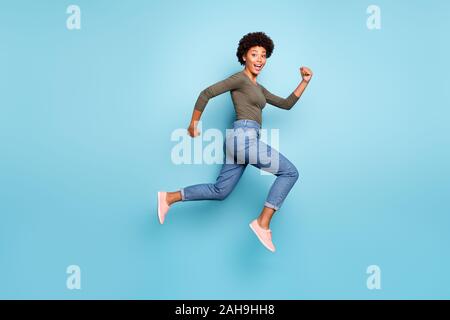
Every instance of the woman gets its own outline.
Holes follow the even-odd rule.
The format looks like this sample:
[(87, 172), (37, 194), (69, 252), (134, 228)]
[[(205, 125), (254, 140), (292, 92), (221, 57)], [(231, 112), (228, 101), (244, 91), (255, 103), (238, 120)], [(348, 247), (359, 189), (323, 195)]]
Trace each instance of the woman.
[[(260, 132), (262, 120), (262, 110), (265, 106), (266, 102), (277, 107), (288, 110), (292, 108), (298, 100), (307, 86), (312, 76), (311, 70), (305, 66), (300, 68), (302, 80), (295, 90), (285, 99), (273, 94), (255, 80), (266, 64), (266, 59), (270, 57), (275, 46), (272, 41), (264, 32), (254, 32), (246, 35), (240, 40), (236, 54), (239, 62), (246, 67), (222, 81), (216, 83), (203, 90), (200, 94), (196, 102), (188, 130), (189, 135), (194, 138), (200, 134), (197, 129), (197, 124), (205, 107), (210, 99), (230, 90), (236, 113), (236, 120), (233, 124), (232, 134), (227, 134), (224, 144), (224, 162), (219, 175), (215, 183), (194, 185), (186, 187), (174, 192), (158, 192), (158, 215), (161, 225), (171, 205), (179, 201), (212, 200), (223, 200), (229, 195), (239, 180), (247, 165), (251, 164), (258, 168), (272, 173), (277, 177), (270, 190), (259, 217), (250, 223), (250, 227), (264, 246), (271, 251), (275, 251), (270, 228), (270, 222), (274, 213), (278, 210), (298, 178), (298, 172), (295, 166), (279, 152), (260, 140)], [(272, 161), (269, 168), (261, 161), (266, 152)], [(249, 150), (256, 150), (254, 161), (250, 161)]]

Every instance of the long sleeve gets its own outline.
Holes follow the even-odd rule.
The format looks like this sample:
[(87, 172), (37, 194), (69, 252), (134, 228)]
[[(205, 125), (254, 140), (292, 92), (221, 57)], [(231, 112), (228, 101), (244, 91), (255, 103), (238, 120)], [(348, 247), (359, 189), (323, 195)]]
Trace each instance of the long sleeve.
[(292, 108), (299, 99), (293, 92), (286, 98), (283, 98), (273, 94), (266, 89), (266, 88), (261, 85), (260, 86), (262, 87), (264, 95), (265, 95), (267, 103), (268, 103), (279, 108), (288, 110)]
[(208, 87), (201, 92), (195, 104), (194, 109), (201, 111), (204, 110), (209, 100), (210, 99), (223, 93), (231, 90), (239, 88), (242, 84), (243, 80), (239, 73), (235, 73), (226, 79), (218, 82)]

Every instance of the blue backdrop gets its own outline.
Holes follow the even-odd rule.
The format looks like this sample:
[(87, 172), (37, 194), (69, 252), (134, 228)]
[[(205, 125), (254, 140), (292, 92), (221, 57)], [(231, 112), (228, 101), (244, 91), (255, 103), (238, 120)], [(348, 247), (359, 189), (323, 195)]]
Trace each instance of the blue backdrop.
[[(449, 49), (448, 41), (450, 2), (446, 1), (309, 1), (85, 1), (4, 1), (0, 6), (1, 43), (0, 98), (1, 179), (0, 190), (0, 298), (229, 299), (333, 299), (450, 298), (449, 215), (450, 210)], [(300, 178), (272, 222), (277, 253), (272, 254), (259, 243), (247, 224), (259, 214), (274, 176), (263, 176), (250, 165), (233, 193), (223, 202), (207, 201), (176, 203), (161, 227), (156, 217), (156, 191), (174, 191), (191, 184), (215, 181), (220, 165), (175, 165), (171, 160), (173, 130), (187, 127), (200, 90), (242, 69), (235, 56), (238, 40), (247, 32), (264, 31), (275, 41), (275, 50), (258, 80), (274, 93), (286, 97), (300, 81), (299, 66), (310, 66), (315, 76), (295, 107), (290, 112), (267, 105), (263, 114), (263, 128), (280, 128), (280, 149), (299, 168)], [(203, 128), (229, 128), (235, 116), (229, 92), (211, 100), (202, 116)], [(66, 28), (67, 7), (73, 3), (81, 8), (81, 30)], [(81, 290), (68, 290), (66, 267), (77, 264), (81, 270)], [(367, 7), (373, 3), (381, 8), (381, 29), (369, 30)], [(369, 290), (366, 284), (370, 264), (381, 269), (381, 290)]]

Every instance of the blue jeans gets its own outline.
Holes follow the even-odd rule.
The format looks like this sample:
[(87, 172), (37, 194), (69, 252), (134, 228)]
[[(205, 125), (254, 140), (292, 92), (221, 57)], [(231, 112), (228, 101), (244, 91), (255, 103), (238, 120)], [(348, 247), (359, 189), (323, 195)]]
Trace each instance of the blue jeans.
[(248, 164), (250, 164), (260, 169), (274, 174), (276, 178), (271, 187), (265, 202), (264, 206), (278, 210), (298, 178), (299, 174), (295, 166), (286, 158), (276, 150), (260, 140), (260, 127), (259, 123), (253, 120), (238, 120), (233, 123), (233, 129), (228, 131), (224, 143), (224, 163), (218, 176), (215, 183), (199, 184), (189, 186), (181, 189), (181, 193), (182, 201), (209, 200), (223, 200), (231, 193), (239, 180)]

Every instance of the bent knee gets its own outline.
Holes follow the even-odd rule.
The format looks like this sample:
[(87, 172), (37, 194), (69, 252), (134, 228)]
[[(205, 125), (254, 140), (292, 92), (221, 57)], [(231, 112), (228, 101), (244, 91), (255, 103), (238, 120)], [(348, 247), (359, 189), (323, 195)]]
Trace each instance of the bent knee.
[(297, 181), (299, 177), (299, 173), (296, 167), (294, 166), (292, 166), (292, 167), (289, 171), (288, 175), (294, 179), (296, 181)]
[(228, 196), (231, 192), (231, 190), (220, 188), (214, 187), (215, 193), (215, 199), (221, 201), (227, 198)]
[(226, 199), (230, 193), (231, 192), (220, 192), (217, 197), (217, 200), (221, 201)]

